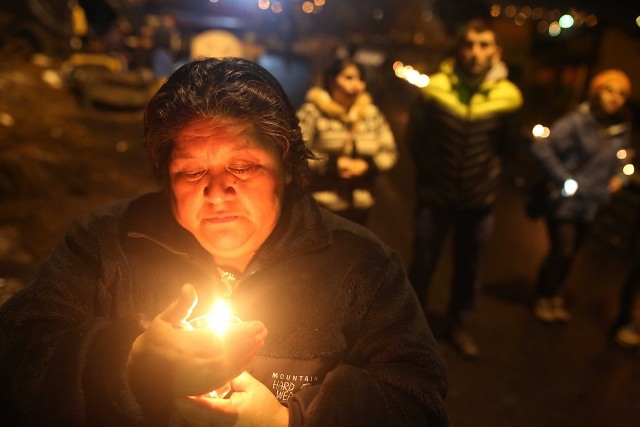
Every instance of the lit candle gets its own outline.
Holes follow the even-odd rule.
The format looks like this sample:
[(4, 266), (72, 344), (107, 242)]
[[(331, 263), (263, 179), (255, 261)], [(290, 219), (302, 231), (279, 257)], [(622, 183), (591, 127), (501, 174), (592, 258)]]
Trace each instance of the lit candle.
[(208, 314), (195, 318), (189, 322), (195, 329), (206, 328), (213, 330), (216, 335), (220, 338), (223, 338), (226, 334), (232, 323), (236, 323), (240, 320), (233, 316), (229, 301), (220, 298), (215, 304), (213, 308)]
[[(239, 318), (233, 315), (229, 302), (223, 298), (215, 302), (213, 309), (207, 314), (193, 319), (188, 323), (195, 329), (206, 328), (212, 330), (219, 339), (224, 338), (229, 329), (232, 324), (242, 322)], [(230, 382), (225, 385), (204, 395), (205, 397), (216, 398), (224, 398), (231, 390)]]

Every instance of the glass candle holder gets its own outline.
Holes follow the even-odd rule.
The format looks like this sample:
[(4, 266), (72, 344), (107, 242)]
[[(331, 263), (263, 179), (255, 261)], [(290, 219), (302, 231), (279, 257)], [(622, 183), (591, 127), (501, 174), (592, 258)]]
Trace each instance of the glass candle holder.
[[(205, 328), (213, 330), (216, 335), (221, 339), (223, 339), (231, 325), (241, 323), (241, 319), (231, 314), (230, 308), (226, 302), (221, 302), (216, 304), (213, 311), (209, 314), (200, 316), (193, 319), (188, 323), (195, 329), (200, 329)], [(231, 390), (231, 383), (227, 383), (222, 386), (203, 395), (204, 397), (215, 398), (223, 398), (228, 395)]]

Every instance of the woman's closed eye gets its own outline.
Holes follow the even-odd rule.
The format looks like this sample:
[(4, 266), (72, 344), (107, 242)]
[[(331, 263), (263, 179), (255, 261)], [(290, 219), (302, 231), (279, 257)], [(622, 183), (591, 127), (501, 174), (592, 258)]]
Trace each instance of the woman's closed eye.
[(229, 172), (235, 175), (240, 178), (244, 178), (249, 177), (252, 173), (256, 171), (258, 166), (255, 164), (249, 164), (251, 165), (237, 166), (230, 166), (226, 168)]
[(193, 180), (199, 179), (201, 177), (205, 174), (206, 170), (201, 170), (197, 171), (193, 171), (195, 172), (187, 171), (183, 171), (182, 174), (186, 179)]

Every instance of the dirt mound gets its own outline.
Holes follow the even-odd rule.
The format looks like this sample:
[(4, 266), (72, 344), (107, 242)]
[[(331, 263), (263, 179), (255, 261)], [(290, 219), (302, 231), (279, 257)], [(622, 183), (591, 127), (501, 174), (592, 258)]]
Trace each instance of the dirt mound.
[[(66, 86), (55, 65), (50, 63), (45, 66), (21, 62), (0, 62), (0, 149), (3, 153), (0, 159), (0, 279), (14, 284), (14, 278), (26, 282), (37, 264), (50, 250), (63, 233), (71, 219), (102, 203), (137, 194), (155, 188), (149, 177), (148, 167), (142, 150), (142, 112), (105, 110), (83, 107), (75, 95)], [(5, 287), (15, 290), (16, 286), (0, 286), (0, 297)]]

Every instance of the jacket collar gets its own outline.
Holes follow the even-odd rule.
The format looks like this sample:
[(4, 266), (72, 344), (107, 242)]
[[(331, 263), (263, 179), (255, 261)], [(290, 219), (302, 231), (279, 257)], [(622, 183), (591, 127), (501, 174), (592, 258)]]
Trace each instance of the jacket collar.
[(340, 121), (344, 123), (352, 123), (362, 119), (365, 116), (367, 109), (373, 105), (373, 101), (369, 93), (365, 92), (361, 93), (356, 99), (354, 104), (348, 112), (342, 105), (334, 101), (329, 93), (325, 90), (319, 87), (313, 87), (307, 92), (306, 101), (314, 105), (325, 115), (329, 117)]
[[(505, 63), (500, 61), (493, 64), (478, 87), (479, 92), (485, 91), (495, 85), (495, 83), (508, 77), (508, 69)], [(442, 61), (440, 65), (440, 71), (448, 76), (453, 85), (461, 85), (466, 86), (464, 82), (460, 77), (455, 58), (451, 57)]]
[[(282, 259), (318, 249), (328, 245), (331, 240), (330, 232), (324, 223), (317, 203), (307, 194), (296, 194), (288, 189), (285, 194), (281, 216), (275, 228), (248, 266), (245, 275), (267, 268)], [(131, 238), (145, 238), (208, 271), (215, 271), (216, 267), (212, 261), (210, 255), (198, 242), (193, 235), (181, 226), (173, 216), (169, 197), (161, 192), (144, 195), (131, 203), (125, 224), (125, 234)]]

